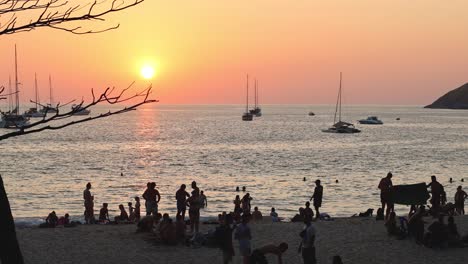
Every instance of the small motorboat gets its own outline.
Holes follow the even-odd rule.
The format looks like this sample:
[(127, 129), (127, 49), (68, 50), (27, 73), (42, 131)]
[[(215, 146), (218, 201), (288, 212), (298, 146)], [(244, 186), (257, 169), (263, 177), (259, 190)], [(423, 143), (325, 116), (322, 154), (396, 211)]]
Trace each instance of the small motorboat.
[(377, 118), (379, 117), (373, 116), (370, 116), (366, 119), (362, 119), (357, 121), (361, 124), (380, 125), (384, 123), (382, 121)]
[(315, 116), (315, 113), (313, 112), (309, 112), (308, 115), (311, 116)]

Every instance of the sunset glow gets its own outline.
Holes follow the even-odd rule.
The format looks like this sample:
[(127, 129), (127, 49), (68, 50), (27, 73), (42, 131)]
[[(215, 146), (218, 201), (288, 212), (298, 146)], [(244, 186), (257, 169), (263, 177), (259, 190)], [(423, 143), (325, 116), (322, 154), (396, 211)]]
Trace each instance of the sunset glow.
[(141, 72), (140, 72), (143, 78), (148, 79), (152, 79), (155, 73), (155, 69), (153, 67), (149, 66), (145, 66), (141, 68)]
[[(34, 72), (37, 72), (40, 94), (46, 94), (48, 74), (53, 76), (55, 98), (65, 101), (89, 95), (92, 87), (123, 86), (131, 81), (158, 77), (158, 99), (167, 104), (242, 104), (245, 99), (245, 72), (261, 81), (260, 104), (334, 104), (338, 84), (339, 72), (343, 72), (344, 104), (427, 104), (451, 89), (458, 87), (468, 81), (468, 37), (466, 33), (468, 1), (454, 1), (449, 4), (442, 1), (403, 1), (377, 2), (373, 0), (289, 1), (187, 1), (145, 1), (140, 5), (109, 17), (106, 22), (110, 25), (121, 24), (118, 29), (95, 35), (75, 35), (51, 29), (40, 29), (25, 33), (3, 36), (0, 48), (3, 65), (0, 70), (0, 85), (8, 87), (8, 76), (14, 74), (14, 43), (18, 45), (18, 61), (19, 81), (24, 85), (20, 100), (27, 102), (34, 97)], [(157, 58), (159, 66), (143, 70), (144, 65)], [(94, 27), (92, 23), (85, 23), (83, 27)]]

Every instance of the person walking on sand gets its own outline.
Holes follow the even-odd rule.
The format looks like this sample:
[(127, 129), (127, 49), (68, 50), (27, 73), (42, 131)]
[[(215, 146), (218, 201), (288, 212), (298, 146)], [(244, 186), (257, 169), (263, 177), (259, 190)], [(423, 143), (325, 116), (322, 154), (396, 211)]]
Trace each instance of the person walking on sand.
[(92, 187), (90, 182), (88, 182), (86, 186), (86, 188), (83, 193), (84, 204), (85, 210), (84, 215), (86, 224), (90, 224), (94, 223), (94, 196), (92, 195), (91, 194), (90, 190)]
[(146, 214), (147, 216), (152, 214), (154, 217), (158, 212), (158, 204), (161, 198), (159, 192), (156, 188), (156, 184), (155, 182), (151, 182), (150, 184), (149, 182), (149, 186), (142, 195), (145, 200)]
[(177, 209), (177, 215), (181, 215), (183, 221), (185, 221), (186, 203), (186, 199), (190, 196), (186, 190), (186, 185), (184, 184), (182, 184), (179, 189), (176, 193)]
[[(394, 205), (392, 199), (392, 192), (393, 184), (391, 179), (393, 175), (392, 174), (391, 172), (388, 172), (387, 176), (380, 181), (378, 187), (381, 191), (380, 197), (381, 199), (382, 209), (385, 213), (385, 219), (387, 219), (392, 211), (394, 210)], [(386, 205), (387, 209), (385, 210)]]
[(432, 215), (436, 216), (440, 210), (441, 200), (444, 190), (443, 186), (437, 181), (436, 176), (432, 175), (434, 176), (431, 176), (431, 181), (432, 182), (427, 185), (428, 189), (430, 186), (431, 190), (431, 199), (430, 201), (432, 205), (431, 211)]
[(311, 202), (313, 198), (313, 205), (315, 209), (316, 213), (316, 218), (319, 219), (320, 215), (319, 208), (321, 207), (323, 195), (323, 187), (320, 180), (316, 180), (315, 182), (316, 184), (316, 188), (315, 186), (314, 192), (311, 198), (310, 199)]
[(241, 224), (238, 225), (235, 230), (234, 237), (235, 239), (239, 241), (239, 252), (243, 259), (243, 264), (249, 264), (249, 261), (251, 253), (251, 239), (252, 239), (250, 227), (248, 226), (249, 216), (245, 215), (243, 215)]
[(464, 202), (465, 200), (468, 196), (466, 192), (462, 190), (462, 186), (458, 186), (457, 189), (454, 199), (455, 201), (455, 207), (456, 211), (459, 215), (463, 215), (465, 214), (464, 207)]
[(305, 225), (304, 229), (300, 234), (302, 241), (300, 246), (299, 249), (301, 251), (304, 264), (316, 264), (316, 251), (315, 247), (316, 231), (315, 227), (313, 226), (310, 218), (306, 217), (304, 221)]

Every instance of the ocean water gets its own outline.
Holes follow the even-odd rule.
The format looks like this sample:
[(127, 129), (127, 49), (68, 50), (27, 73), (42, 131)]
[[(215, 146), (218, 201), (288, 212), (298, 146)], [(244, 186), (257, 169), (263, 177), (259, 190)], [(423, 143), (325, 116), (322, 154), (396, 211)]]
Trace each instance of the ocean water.
[[(245, 186), (253, 198), (252, 206), (258, 206), (264, 215), (268, 215), (271, 207), (275, 207), (281, 217), (292, 217), (312, 194), (315, 180), (319, 178), (324, 186), (324, 198), (322, 211), (334, 216), (347, 216), (373, 208), (378, 208), (380, 203), (377, 182), (391, 170), (394, 184), (429, 182), (431, 175), (436, 175), (446, 189), (449, 202), (452, 198), (463, 177), (468, 184), (468, 112), (461, 110), (433, 110), (415, 106), (343, 106), (343, 120), (352, 122), (370, 115), (377, 115), (385, 124), (380, 126), (356, 125), (363, 131), (358, 134), (332, 134), (320, 132), (332, 124), (334, 109), (333, 105), (263, 105), (263, 116), (251, 122), (241, 122), (242, 105), (203, 105), (191, 106), (154, 104), (129, 113), (82, 124), (56, 131), (49, 131), (10, 139), (0, 142), (0, 171), (5, 183), (14, 215), (17, 222), (37, 222), (54, 209), (60, 216), (68, 212), (74, 219), (81, 219), (84, 211), (82, 193), (87, 182), (93, 182), (92, 193), (95, 197), (95, 210), (97, 214), (102, 203), (109, 203), (110, 215), (118, 215), (118, 205), (132, 201), (135, 196), (141, 196), (148, 181), (155, 181), (162, 196), (159, 209), (173, 216), (176, 212), (175, 193), (181, 184), (189, 185), (194, 179), (208, 197), (208, 206), (202, 213), (202, 217), (212, 217), (223, 211), (232, 211), (234, 197), (245, 193), (235, 191), (236, 186)], [(397, 213), (406, 213), (409, 208), (397, 205)], [(97, 108), (91, 114), (108, 110)], [(315, 112), (316, 116), (307, 116), (309, 111)], [(451, 176), (455, 183), (448, 183)]]

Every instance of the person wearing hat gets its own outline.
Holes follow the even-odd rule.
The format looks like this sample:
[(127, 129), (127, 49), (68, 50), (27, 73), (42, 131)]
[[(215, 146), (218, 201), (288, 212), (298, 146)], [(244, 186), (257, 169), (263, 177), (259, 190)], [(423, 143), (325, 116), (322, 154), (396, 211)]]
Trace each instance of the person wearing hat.
[(314, 192), (312, 196), (309, 201), (312, 201), (313, 198), (313, 205), (315, 209), (316, 213), (316, 218), (319, 219), (320, 215), (319, 208), (321, 207), (323, 195), (323, 187), (320, 180), (316, 180), (315, 182), (316, 184), (316, 188), (315, 186)]

